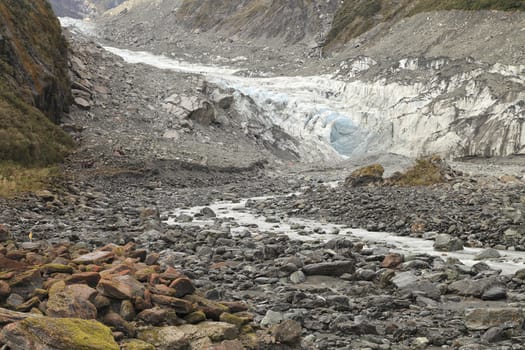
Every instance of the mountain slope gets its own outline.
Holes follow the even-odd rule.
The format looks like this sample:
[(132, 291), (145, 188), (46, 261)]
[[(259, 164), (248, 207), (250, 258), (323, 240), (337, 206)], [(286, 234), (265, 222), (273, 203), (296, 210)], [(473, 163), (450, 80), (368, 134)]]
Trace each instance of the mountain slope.
[(59, 121), (62, 114), (68, 107), (70, 100), (70, 86), (67, 70), (67, 44), (61, 33), (61, 28), (48, 3), (44, 0), (4, 0), (0, 5), (0, 160), (11, 160), (27, 164), (45, 164), (59, 160), (71, 145), (69, 137), (53, 123)]
[(402, 18), (425, 12), (448, 10), (499, 10), (504, 11), (525, 10), (525, 1), (521, 0), (484, 0), (480, 1), (468, 0), (448, 0), (444, 1), (424, 0), (403, 0), (394, 2), (387, 0), (344, 0), (338, 8), (333, 21), (332, 27), (326, 38), (325, 47), (330, 48), (343, 45), (351, 39), (361, 35), (375, 26), (388, 21), (396, 21)]

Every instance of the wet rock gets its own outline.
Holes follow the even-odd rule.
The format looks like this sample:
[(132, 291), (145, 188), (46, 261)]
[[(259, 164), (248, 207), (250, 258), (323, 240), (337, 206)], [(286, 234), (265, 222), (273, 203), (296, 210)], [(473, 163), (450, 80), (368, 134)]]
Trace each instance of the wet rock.
[(474, 257), (474, 260), (483, 260), (495, 258), (499, 258), (500, 256), (500, 252), (499, 254), (498, 250), (491, 248), (487, 249), (486, 249), (479, 253)]
[(11, 350), (24, 350), (28, 349), (37, 350), (64, 349), (107, 350), (118, 350), (119, 346), (115, 341), (110, 329), (97, 321), (76, 319), (40, 317), (38, 318), (30, 318), (5, 326), (0, 333), (0, 343), (6, 344)]
[(463, 250), (463, 241), (460, 239), (447, 234), (440, 234), (436, 236), (435, 241), (433, 246), (436, 251), (450, 252), (454, 251)]
[(525, 320), (524, 315), (522, 310), (517, 308), (475, 308), (465, 310), (465, 318), (464, 322), (466, 327), (471, 330), (486, 330), (493, 327), (498, 327), (502, 326), (518, 328), (518, 329), (522, 327)]
[(354, 273), (355, 269), (355, 263), (352, 261), (337, 261), (335, 262), (327, 262), (305, 265), (302, 269), (305, 275), (317, 275), (334, 276), (338, 277), (346, 273)]

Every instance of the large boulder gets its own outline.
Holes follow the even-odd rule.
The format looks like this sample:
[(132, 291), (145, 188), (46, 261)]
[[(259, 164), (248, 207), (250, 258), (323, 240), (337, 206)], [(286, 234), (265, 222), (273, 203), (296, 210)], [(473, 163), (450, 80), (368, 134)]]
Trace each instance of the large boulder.
[(97, 321), (65, 318), (34, 317), (10, 324), (4, 327), (0, 333), (0, 343), (5, 344), (12, 350), (69, 350), (73, 349), (80, 350), (118, 350), (119, 346), (115, 341), (110, 329)]
[(384, 168), (379, 164), (371, 164), (373, 165), (366, 166), (353, 171), (351, 175), (347, 177), (345, 181), (345, 185), (352, 187), (356, 187), (367, 186), (374, 184), (379, 184), (383, 182), (383, 178)]

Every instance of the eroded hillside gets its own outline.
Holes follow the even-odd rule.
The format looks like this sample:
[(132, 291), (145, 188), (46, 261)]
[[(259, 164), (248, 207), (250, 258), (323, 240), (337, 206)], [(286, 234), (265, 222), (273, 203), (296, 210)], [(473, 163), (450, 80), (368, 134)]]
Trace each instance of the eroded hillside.
[(70, 86), (67, 70), (67, 44), (61, 33), (60, 25), (46, 0), (4, 0), (0, 4), (0, 160), (11, 160), (27, 164), (45, 164), (59, 160), (71, 145), (69, 137), (52, 122), (58, 122), (70, 103)]

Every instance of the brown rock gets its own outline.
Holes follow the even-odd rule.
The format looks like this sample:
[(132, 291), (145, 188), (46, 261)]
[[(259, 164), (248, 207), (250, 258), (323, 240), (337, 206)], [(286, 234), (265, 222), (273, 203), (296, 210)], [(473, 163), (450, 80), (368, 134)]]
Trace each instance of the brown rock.
[(174, 326), (184, 324), (184, 321), (178, 317), (176, 312), (174, 310), (157, 308), (150, 309), (144, 310), (137, 315), (137, 318), (141, 320), (150, 325), (158, 326), (163, 324), (168, 325)]
[(65, 280), (66, 284), (86, 284), (91, 287), (96, 287), (101, 278), (100, 274), (97, 272), (82, 272), (80, 273), (76, 273), (69, 277)]
[(206, 350), (244, 350), (245, 348), (241, 341), (237, 340), (227, 340), (222, 342), (221, 343), (221, 344), (211, 346)]
[(74, 263), (79, 264), (99, 264), (110, 260), (114, 258), (114, 254), (112, 252), (108, 251), (96, 251), (91, 253), (85, 254), (73, 260)]
[(131, 276), (128, 275), (124, 276), (117, 276), (110, 279), (101, 279), (98, 284), (97, 289), (100, 293), (108, 297), (118, 299), (131, 299), (135, 297), (144, 297), (144, 292), (145, 288), (141, 283)]
[(46, 315), (53, 317), (91, 319), (95, 319), (97, 316), (97, 309), (93, 303), (91, 302), (96, 294), (96, 291), (92, 288), (86, 285), (76, 284), (78, 285), (70, 285), (61, 290), (58, 287), (57, 290), (51, 289), (47, 303)]
[(151, 253), (146, 257), (145, 262), (148, 265), (152, 265), (156, 264), (160, 257), (161, 256), (157, 253)]
[(125, 320), (118, 314), (114, 312), (110, 311), (105, 315), (103, 319), (103, 323), (119, 331), (123, 332), (127, 335), (131, 337), (135, 336), (135, 327), (131, 324)]
[(184, 275), (180, 272), (172, 267), (168, 267), (164, 272), (160, 274), (160, 278), (170, 280), (174, 280), (183, 277)]
[(290, 345), (293, 345), (299, 342), (300, 340), (302, 330), (301, 325), (297, 322), (293, 320), (285, 320), (273, 329), (272, 333), (275, 338), (277, 342)]
[(111, 299), (110, 299), (107, 297), (100, 294), (97, 294), (94, 299), (93, 302), (93, 303), (98, 310), (111, 305)]
[(4, 281), (0, 280), (0, 300), (8, 297), (11, 292), (11, 290), (9, 284)]
[(212, 320), (219, 321), (220, 315), (224, 312), (228, 312), (229, 308), (223, 304), (212, 301), (200, 296), (194, 294), (183, 297), (187, 300), (197, 305), (197, 308), (204, 312), (207, 318)]
[(179, 326), (178, 329), (185, 333), (190, 340), (208, 337), (214, 342), (219, 342), (225, 340), (230, 340), (234, 339), (239, 335), (239, 331), (236, 326), (228, 323), (222, 322), (205, 321), (196, 325), (192, 325), (188, 324)]
[(0, 272), (20, 271), (28, 268), (29, 267), (25, 264), (15, 260), (9, 259), (2, 255), (0, 255)]
[(13, 250), (8, 252), (7, 252), (5, 256), (9, 259), (16, 260), (18, 261), (23, 259), (26, 255), (26, 253), (25, 251), (17, 250)]
[(183, 315), (191, 313), (194, 309), (192, 302), (183, 299), (172, 297), (162, 295), (152, 294), (151, 297), (153, 303), (158, 305), (167, 306), (175, 309), (177, 313)]
[(19, 312), (14, 311), (2, 308), (0, 308), (0, 328), (5, 325), (7, 324), (16, 322), (25, 319), (29, 317), (37, 317), (38, 315), (31, 314)]
[(186, 277), (182, 277), (174, 280), (169, 286), (171, 288), (175, 289), (175, 296), (179, 298), (189, 294), (193, 294), (195, 292), (195, 288), (190, 280)]
[(395, 268), (400, 265), (403, 261), (403, 256), (399, 254), (395, 253), (390, 254), (386, 255), (381, 265), (382, 268)]
[(150, 286), (150, 291), (154, 294), (170, 296), (175, 297), (179, 297), (175, 289), (162, 284), (157, 284), (151, 287)]
[(249, 310), (248, 309), (248, 305), (242, 302), (228, 302), (222, 301), (221, 304), (227, 307), (228, 307), (230, 313), (237, 313), (241, 312)]

